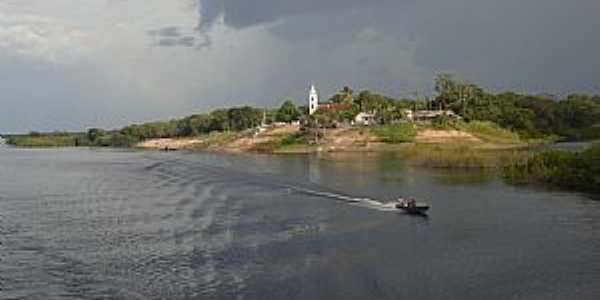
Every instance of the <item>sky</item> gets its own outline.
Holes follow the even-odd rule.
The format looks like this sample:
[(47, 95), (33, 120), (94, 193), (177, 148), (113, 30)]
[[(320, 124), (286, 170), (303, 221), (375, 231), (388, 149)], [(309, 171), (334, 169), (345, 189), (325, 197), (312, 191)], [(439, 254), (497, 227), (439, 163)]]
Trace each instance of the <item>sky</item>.
[(61, 130), (82, 130), (93, 127), (116, 128), (135, 122), (169, 119), (235, 105), (277, 106), (289, 96), (302, 105), (311, 84), (316, 84), (325, 99), (346, 84), (357, 90), (368, 89), (399, 97), (415, 93), (431, 94), (435, 74), (446, 72), (495, 91), (510, 90), (535, 93), (565, 94), (571, 92), (600, 93), (600, 17), (600, 1), (594, 0), (196, 0), (0, 0), (0, 133)]

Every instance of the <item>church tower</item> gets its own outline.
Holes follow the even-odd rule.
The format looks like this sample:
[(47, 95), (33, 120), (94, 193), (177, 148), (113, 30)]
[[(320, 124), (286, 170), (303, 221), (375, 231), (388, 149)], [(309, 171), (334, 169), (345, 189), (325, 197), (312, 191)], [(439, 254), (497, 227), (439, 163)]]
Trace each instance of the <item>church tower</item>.
[(308, 105), (309, 109), (309, 115), (311, 115), (317, 111), (318, 110), (319, 102), (319, 98), (318, 93), (314, 85), (311, 85), (309, 96), (309, 101)]

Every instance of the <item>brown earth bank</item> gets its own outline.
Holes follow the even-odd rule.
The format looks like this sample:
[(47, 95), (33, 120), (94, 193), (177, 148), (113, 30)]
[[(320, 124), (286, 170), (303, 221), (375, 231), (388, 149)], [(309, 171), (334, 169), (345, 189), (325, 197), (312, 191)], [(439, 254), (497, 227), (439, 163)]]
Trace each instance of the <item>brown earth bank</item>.
[(496, 144), (487, 142), (467, 132), (456, 130), (447, 130), (425, 129), (420, 130), (412, 143), (392, 144), (385, 143), (367, 127), (357, 127), (342, 129), (326, 129), (321, 132), (325, 135), (316, 143), (299, 142), (283, 145), (282, 141), (288, 137), (300, 134), (300, 127), (296, 125), (281, 125), (277, 126), (271, 126), (261, 132), (227, 133), (217, 133), (199, 137), (171, 139), (156, 139), (148, 140), (138, 144), (137, 148), (161, 150), (200, 150), (204, 151), (237, 153), (248, 152), (256, 152), (280, 154), (302, 154), (318, 152), (361, 152), (392, 151), (406, 148), (418, 144), (459, 144), (481, 149), (501, 149), (521, 147), (523, 145), (509, 144)]
[(259, 151), (260, 146), (279, 142), (284, 138), (300, 131), (300, 125), (284, 125), (282, 126), (272, 126), (268, 128), (263, 132), (252, 134), (248, 134), (234, 140), (218, 147), (214, 150), (219, 150), (229, 152), (250, 152)]
[(292, 134), (299, 132), (299, 125), (282, 125), (280, 126), (271, 126), (264, 131), (259, 133), (251, 132), (233, 133), (229, 132), (217, 133), (196, 137), (184, 138), (170, 138), (150, 139), (137, 144), (135, 148), (161, 150), (199, 150), (212, 151), (235, 152), (251, 152), (259, 145), (281, 140), (283, 138)]
[(423, 143), (430, 144), (455, 142), (470, 143), (483, 143), (482, 140), (469, 133), (461, 131), (455, 130), (440, 130), (426, 129), (418, 132), (418, 133), (415, 139), (415, 143)]
[(202, 143), (202, 140), (198, 138), (180, 138), (176, 139), (168, 138), (162, 138), (160, 139), (153, 139), (147, 140), (136, 145), (137, 148), (162, 150), (166, 149), (171, 150), (178, 150), (189, 149), (193, 148), (193, 146), (197, 144)]

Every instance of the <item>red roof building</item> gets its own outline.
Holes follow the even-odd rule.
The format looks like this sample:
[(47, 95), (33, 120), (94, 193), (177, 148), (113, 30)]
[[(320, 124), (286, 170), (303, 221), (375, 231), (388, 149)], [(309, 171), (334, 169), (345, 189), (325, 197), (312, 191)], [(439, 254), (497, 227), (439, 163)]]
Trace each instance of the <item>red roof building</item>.
[(320, 103), (318, 106), (318, 110), (333, 111), (339, 112), (340, 111), (347, 111), (352, 109), (353, 105), (349, 103)]

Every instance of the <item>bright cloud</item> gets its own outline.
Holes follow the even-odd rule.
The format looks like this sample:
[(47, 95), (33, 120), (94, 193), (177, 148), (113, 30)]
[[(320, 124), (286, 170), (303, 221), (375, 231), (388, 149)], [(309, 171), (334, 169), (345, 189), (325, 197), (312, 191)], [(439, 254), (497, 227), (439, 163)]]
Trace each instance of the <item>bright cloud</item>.
[(0, 48), (5, 52), (28, 56), (32, 58), (48, 62), (55, 62), (64, 61), (82, 54), (90, 49), (90, 36), (76, 27), (54, 19), (33, 15), (9, 15), (0, 12)]

